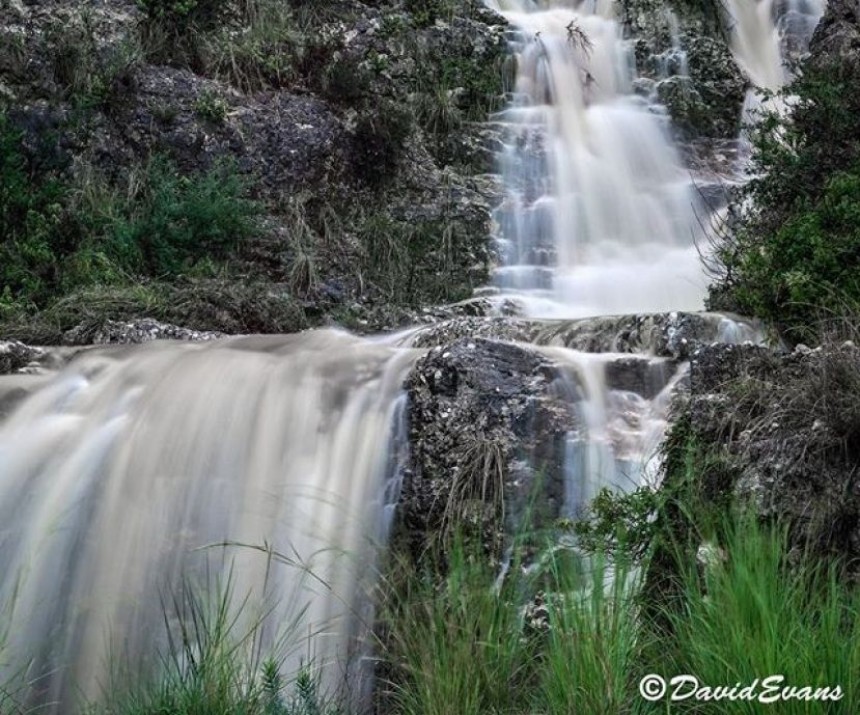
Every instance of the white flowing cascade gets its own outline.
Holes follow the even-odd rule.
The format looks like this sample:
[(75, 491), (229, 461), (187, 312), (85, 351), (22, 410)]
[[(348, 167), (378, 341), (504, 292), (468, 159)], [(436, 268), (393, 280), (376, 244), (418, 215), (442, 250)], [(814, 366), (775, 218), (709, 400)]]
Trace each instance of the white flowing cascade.
[(694, 240), (699, 230), (694, 186), (668, 136), (663, 118), (645, 100), (632, 94), (635, 66), (629, 43), (624, 41), (612, 0), (552, 1), (540, 6), (529, 0), (485, 0), (490, 7), (502, 13), (520, 33), (515, 101), (498, 119), (509, 126), (514, 137), (502, 159), (508, 198), (497, 214), (504, 262), (496, 281), (509, 294), (514, 293), (532, 316), (565, 317), (702, 309), (706, 283)]
[(0, 427), (0, 622), (9, 630), (0, 637), (0, 684), (24, 669), (38, 712), (68, 713), (77, 695), (96, 698), (123, 660), (137, 678), (146, 670), (137, 657), (155, 658), (165, 634), (164, 609), (172, 612), (173, 598), (185, 584), (203, 597), (229, 584), (239, 619), (233, 636), (242, 637), (257, 617), (263, 620), (252, 644), (283, 658), (283, 675), (295, 675), (303, 662), (321, 670), (322, 686), (329, 693), (346, 688), (353, 702), (367, 692), (369, 669), (362, 666), (362, 635), (372, 622), (364, 589), (373, 583), (375, 550), (385, 541), (386, 502), (396, 503), (397, 488), (385, 489), (405, 440), (397, 426), (405, 403), (404, 378), (421, 351), (391, 348), (328, 330), (299, 336), (232, 339), (209, 344), (164, 343), (86, 353), (24, 401)]
[(762, 91), (769, 93), (776, 93), (792, 78), (787, 64), (787, 57), (792, 54), (796, 56), (805, 51), (809, 41), (826, 7), (827, 0), (727, 0), (725, 6), (728, 18), (732, 49), (737, 62), (753, 86), (747, 95), (743, 112), (743, 120), (746, 125), (753, 125), (763, 111), (775, 111), (782, 113), (786, 111), (785, 102), (778, 98), (763, 99)]

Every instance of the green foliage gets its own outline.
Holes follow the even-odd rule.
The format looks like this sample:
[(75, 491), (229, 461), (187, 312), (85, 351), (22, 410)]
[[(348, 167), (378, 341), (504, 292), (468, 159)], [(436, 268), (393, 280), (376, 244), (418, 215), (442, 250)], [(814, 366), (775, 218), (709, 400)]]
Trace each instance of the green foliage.
[(816, 339), (822, 310), (833, 311), (843, 302), (860, 301), (860, 166), (851, 171), (837, 173), (827, 180), (822, 193), (815, 199), (803, 196), (796, 199), (794, 210), (757, 250), (751, 250), (740, 256), (737, 267), (744, 280), (736, 288), (735, 297), (755, 315), (774, 321), (784, 327), (795, 340)]
[(137, 5), (148, 22), (157, 24), (163, 27), (172, 27), (178, 33), (186, 32), (192, 28), (207, 29), (214, 27), (223, 22), (235, 12), (235, 3), (231, 0), (137, 0)]
[(255, 217), (259, 208), (245, 196), (246, 185), (230, 162), (222, 163), (209, 172), (193, 176), (183, 176), (167, 159), (155, 158), (141, 175), (136, 194), (126, 208), (125, 215), (112, 228), (105, 248), (120, 264), (136, 274), (154, 276), (175, 275), (190, 268), (201, 259), (224, 260), (239, 243), (256, 232)]
[(644, 557), (655, 535), (655, 518), (660, 496), (658, 492), (649, 487), (640, 487), (629, 493), (619, 493), (607, 488), (601, 489), (588, 506), (588, 515), (572, 524), (572, 528), (582, 549), (590, 553), (626, 554), (630, 559), (639, 560)]
[(0, 115), (0, 307), (7, 316), (29, 305), (43, 307), (61, 295), (95, 284), (121, 284), (140, 278), (173, 276), (202, 269), (211, 273), (213, 262), (226, 261), (241, 241), (258, 233), (257, 204), (246, 198), (246, 185), (231, 164), (225, 162), (206, 172), (185, 177), (165, 158), (155, 158), (145, 167), (130, 170), (126, 186), (112, 185), (95, 172), (80, 169), (74, 180), (39, 154), (25, 152), (21, 133), (14, 128), (6, 115)]
[(440, 585), (431, 573), (409, 575), (402, 586), (387, 596), (382, 617), (389, 630), (385, 660), (396, 668), (391, 675), (391, 712), (401, 714), (448, 715), (454, 702), (460, 715), (481, 715), (494, 712), (515, 712), (513, 705), (518, 702), (522, 705), (531, 662), (529, 646), (522, 636), (524, 625), (519, 603), (513, 592), (498, 593), (493, 589), (494, 575), (482, 555), (474, 557), (461, 545), (451, 550), (448, 560), (448, 575)]
[(467, 117), (472, 121), (486, 121), (486, 116), (502, 107), (504, 91), (504, 68), (507, 58), (501, 50), (493, 61), (479, 62), (467, 57), (452, 58), (442, 64), (442, 82), (450, 86), (463, 87), (466, 93), (461, 98)]
[(5, 114), (0, 114), (0, 304), (20, 300), (36, 302), (45, 298), (57, 281), (60, 268), (56, 247), (75, 240), (74, 231), (67, 223), (65, 206), (68, 200), (69, 190), (53, 169), (39, 165), (37, 159), (26, 155), (22, 145), (23, 134), (14, 128)]
[(223, 123), (226, 118), (229, 108), (229, 106), (224, 98), (215, 91), (208, 90), (201, 93), (195, 102), (194, 108), (197, 115), (202, 118), (217, 124)]
[(715, 236), (716, 259), (713, 266), (716, 279), (709, 302), (712, 307), (756, 315), (771, 321), (784, 336), (794, 341), (819, 339), (829, 316), (840, 315), (844, 304), (860, 300), (860, 231), (856, 228), (860, 209), (860, 130), (856, 121), (860, 107), (860, 69), (846, 57), (807, 66), (801, 76), (783, 92), (783, 100), (790, 109), (787, 120), (773, 112), (766, 114), (754, 135), (754, 178), (737, 199), (730, 219)]
[[(683, 576), (685, 608), (671, 613), (675, 637), (671, 648), (660, 647), (661, 666), (653, 672), (665, 674), (692, 673), (705, 685), (748, 683), (770, 675), (783, 674), (786, 685), (818, 687), (840, 687), (845, 695), (833, 712), (855, 712), (860, 706), (860, 688), (855, 675), (860, 667), (860, 591), (840, 582), (836, 568), (820, 561), (801, 557), (792, 564), (788, 563), (789, 542), (785, 529), (761, 527), (752, 517), (740, 516), (723, 525), (722, 548), (713, 548), (702, 573), (690, 564)], [(787, 701), (780, 704), (780, 713), (810, 713), (822, 711), (822, 703)], [(762, 713), (757, 703), (733, 702), (732, 713)], [(725, 713), (725, 703), (701, 703), (697, 713)]]

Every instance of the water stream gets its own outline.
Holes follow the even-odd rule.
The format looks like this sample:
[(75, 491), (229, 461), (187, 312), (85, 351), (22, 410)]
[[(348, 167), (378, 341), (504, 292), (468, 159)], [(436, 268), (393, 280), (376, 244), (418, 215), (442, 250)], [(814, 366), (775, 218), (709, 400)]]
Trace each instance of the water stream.
[(700, 218), (694, 185), (669, 138), (664, 116), (632, 91), (636, 70), (630, 43), (624, 37), (611, 0), (538, 3), (527, 0), (488, 0), (488, 5), (501, 12), (520, 33), (515, 48), (519, 65), (514, 102), (499, 118), (510, 127), (512, 138), (502, 159), (508, 198), (497, 214), (504, 265), (498, 272), (497, 284), (523, 304), (530, 316), (567, 317), (702, 309), (706, 283), (695, 244)]
[[(233, 605), (244, 604), (234, 636), (242, 636), (261, 618), (254, 643), (284, 657), (283, 672), (289, 678), (305, 662), (320, 670), (325, 690), (347, 687), (353, 699), (368, 685), (359, 650), (371, 614), (361, 614), (377, 548), (385, 543), (386, 515), (397, 498), (394, 467), (406, 445), (401, 423), (404, 377), (421, 351), (389, 348), (328, 330), (299, 336), (242, 338), (203, 344), (158, 343), (127, 349), (98, 349), (81, 356), (16, 410), (0, 427), (0, 591), (4, 624), (11, 624), (2, 652), (2, 683), (32, 660), (26, 676), (34, 685), (34, 703), (60, 702), (55, 712), (66, 712), (74, 694), (93, 699), (108, 683), (119, 654), (154, 656), (163, 643), (165, 611), (180, 584), (211, 596), (216, 584), (231, 588)], [(141, 663), (129, 662), (134, 674), (145, 672)], [(266, 544), (282, 556), (266, 554)]]

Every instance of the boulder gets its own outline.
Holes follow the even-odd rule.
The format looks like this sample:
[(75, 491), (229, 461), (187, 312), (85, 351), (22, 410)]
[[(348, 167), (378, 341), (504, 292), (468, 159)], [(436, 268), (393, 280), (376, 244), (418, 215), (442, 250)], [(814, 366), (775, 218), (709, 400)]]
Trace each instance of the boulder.
[(499, 559), (511, 535), (519, 529), (530, 506), (529, 527), (540, 527), (559, 517), (564, 498), (563, 460), (567, 435), (577, 427), (571, 403), (557, 389), (561, 375), (549, 359), (527, 347), (477, 338), (464, 338), (434, 349), (418, 362), (408, 381), (411, 455), (402, 490), (397, 539), (405, 539), (408, 552), (417, 560), (426, 549), (459, 527), (480, 538), (485, 549)]

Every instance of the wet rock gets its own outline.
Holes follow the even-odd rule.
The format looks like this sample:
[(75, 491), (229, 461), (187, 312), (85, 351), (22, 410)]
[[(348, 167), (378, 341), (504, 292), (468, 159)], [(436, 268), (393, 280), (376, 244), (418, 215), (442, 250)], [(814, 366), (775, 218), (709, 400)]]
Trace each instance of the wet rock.
[(561, 377), (549, 359), (525, 347), (478, 338), (464, 338), (433, 350), (417, 364), (409, 379), (411, 464), (403, 484), (400, 513), (400, 531), (410, 553), (416, 558), (446, 532), (460, 527), (479, 537), (489, 552), (499, 557), (510, 534), (516, 530), (529, 504), (536, 505), (529, 524), (539, 526), (559, 517), (564, 495), (563, 457), (566, 437), (575, 427), (575, 417), (568, 402), (560, 399), (553, 383)]
[(422, 329), (414, 336), (415, 347), (430, 347), (468, 336), (563, 347), (590, 353), (608, 352), (644, 354), (676, 360), (686, 360), (701, 346), (716, 343), (761, 343), (764, 335), (755, 321), (714, 313), (673, 313), (597, 317), (564, 321), (495, 316), (459, 316)]
[(4, 375), (18, 373), (29, 367), (35, 367), (46, 358), (46, 351), (41, 348), (29, 346), (17, 341), (0, 341), (0, 375)]
[(222, 333), (192, 330), (148, 319), (142, 319), (130, 322), (108, 321), (94, 329), (90, 326), (83, 325), (69, 331), (64, 335), (64, 344), (71, 345), (137, 344), (157, 340), (206, 341), (222, 338)]
[(691, 359), (689, 395), (680, 413), (688, 415), (693, 435), (700, 444), (710, 445), (723, 462), (723, 467), (704, 477), (703, 490), (717, 500), (732, 496), (751, 504), (762, 520), (779, 519), (790, 525), (793, 546), (818, 553), (836, 555), (856, 570), (860, 557), (860, 486), (856, 466), (860, 457), (860, 351), (856, 346), (843, 344), (779, 353), (757, 345), (713, 345), (700, 348)]
[(541, 344), (554, 344), (589, 352), (641, 353), (678, 360), (688, 359), (699, 346), (719, 342), (737, 343), (742, 342), (758, 342), (761, 337), (756, 325), (745, 320), (713, 313), (690, 313), (675, 312), (662, 314), (600, 317), (554, 324), (548, 323), (536, 329), (533, 340)]
[[(733, 139), (738, 136), (741, 114), (747, 83), (736, 63), (728, 45), (718, 3), (668, 3), (663, 0), (624, 0), (620, 3), (622, 21), (635, 41), (634, 46), (638, 70), (643, 77), (658, 82), (655, 99), (666, 105), (680, 139), (688, 140), (699, 137)], [(686, 59), (686, 73), (680, 63), (667, 61), (680, 52)]]

